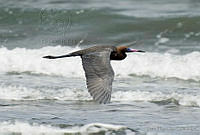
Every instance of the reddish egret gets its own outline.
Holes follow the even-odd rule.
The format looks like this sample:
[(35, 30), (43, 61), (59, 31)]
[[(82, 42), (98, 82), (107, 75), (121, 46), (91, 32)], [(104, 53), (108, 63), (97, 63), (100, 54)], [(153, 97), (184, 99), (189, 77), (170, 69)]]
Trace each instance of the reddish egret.
[(132, 49), (126, 46), (117, 46), (119, 47), (111, 46), (94, 46), (89, 48), (73, 52), (65, 55), (57, 56), (45, 56), (42, 58), (53, 59), (62, 58), (66, 57), (79, 56), (82, 58), (82, 62), (83, 68), (85, 72), (87, 87), (89, 91), (89, 92), (95, 101), (99, 103), (105, 103), (103, 104), (109, 103), (111, 98), (112, 84), (114, 77), (114, 72), (111, 66), (110, 61), (111, 60), (122, 60), (126, 58), (126, 53), (131, 52), (146, 52), (141, 50)]

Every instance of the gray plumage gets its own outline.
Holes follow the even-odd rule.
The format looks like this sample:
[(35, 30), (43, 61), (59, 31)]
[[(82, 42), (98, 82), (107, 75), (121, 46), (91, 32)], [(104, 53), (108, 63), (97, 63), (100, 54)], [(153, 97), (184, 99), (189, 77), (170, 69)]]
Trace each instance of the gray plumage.
[(82, 62), (83, 68), (85, 72), (87, 87), (89, 92), (95, 101), (99, 103), (109, 103), (111, 99), (112, 85), (112, 84), (114, 77), (114, 72), (111, 66), (110, 61), (111, 60), (122, 60), (126, 58), (126, 52), (145, 52), (141, 50), (131, 49), (126, 46), (121, 46), (117, 47), (113, 46), (94, 46), (89, 48), (70, 53), (66, 55), (56, 56), (44, 56), (43, 58), (53, 59), (60, 58), (75, 56), (79, 56), (82, 58)]
[(112, 87), (112, 83), (114, 78), (114, 72), (111, 66), (110, 61), (110, 55), (112, 51), (112, 49), (108, 48), (100, 51), (98, 51), (92, 52), (84, 54), (81, 56), (82, 60), (83, 68), (85, 72), (87, 87), (90, 93), (94, 100), (100, 103), (109, 103), (111, 98)]

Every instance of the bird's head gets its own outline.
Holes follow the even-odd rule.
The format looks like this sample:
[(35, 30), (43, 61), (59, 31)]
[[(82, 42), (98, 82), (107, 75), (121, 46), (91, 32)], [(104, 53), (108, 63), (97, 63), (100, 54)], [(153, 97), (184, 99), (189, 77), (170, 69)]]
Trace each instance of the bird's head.
[(141, 50), (133, 49), (126, 46), (121, 46), (117, 47), (117, 49), (118, 51), (123, 53), (130, 52), (140, 52), (144, 53), (146, 51)]

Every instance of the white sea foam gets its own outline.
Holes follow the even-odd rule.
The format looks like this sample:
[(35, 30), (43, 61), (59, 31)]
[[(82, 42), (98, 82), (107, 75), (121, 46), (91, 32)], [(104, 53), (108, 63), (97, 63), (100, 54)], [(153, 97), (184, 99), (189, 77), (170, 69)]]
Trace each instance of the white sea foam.
[(200, 52), (194, 52), (184, 55), (174, 55), (167, 53), (163, 54), (157, 53), (146, 53), (142, 55), (138, 54), (129, 55), (128, 58), (123, 61), (122, 61), (120, 65), (117, 65), (115, 61), (114, 66), (114, 68), (116, 72), (116, 73), (120, 73), (120, 75), (125, 76), (129, 74), (134, 74), (139, 76), (146, 75), (153, 77), (172, 78), (177, 78), (185, 80), (190, 80), (190, 79), (198, 81), (200, 80)]
[(118, 92), (114, 92), (112, 96), (112, 100), (115, 101), (131, 101), (154, 102), (164, 102), (168, 100), (171, 100), (171, 102), (175, 102), (177, 104), (184, 106), (193, 106), (200, 107), (200, 95), (181, 94), (175, 92), (166, 94), (166, 93), (159, 92), (141, 91), (129, 91), (125, 92), (119, 91)]
[(90, 100), (92, 99), (87, 90), (73, 89), (63, 88), (65, 89), (45, 89), (37, 88), (39, 89), (28, 88), (21, 86), (12, 86), (0, 85), (0, 99), (7, 100), (40, 100), (44, 99), (57, 100)]
[(169, 38), (161, 37), (163, 38), (159, 38), (159, 40), (154, 44), (157, 45), (167, 43), (169, 40)]
[[(5, 86), (1, 85), (0, 88), (0, 99), (3, 100), (40, 100), (44, 99), (55, 100), (65, 100), (76, 101), (78, 100), (83, 101), (87, 101), (92, 100), (92, 98), (88, 92), (87, 89), (70, 89), (66, 88), (60, 89), (33, 89), (20, 86)], [(138, 90), (136, 91), (117, 91), (113, 90), (112, 97), (111, 101), (112, 100), (113, 102), (117, 101), (124, 102), (164, 102), (166, 101), (173, 102), (180, 105), (187, 106), (193, 106), (200, 107), (200, 95), (191, 94), (183, 93), (172, 92), (170, 93), (166, 93), (155, 91), (157, 92), (143, 91)]]
[(41, 125), (34, 123), (36, 124), (28, 124), (30, 123), (15, 121), (17, 122), (1, 122), (0, 125), (0, 134), (10, 134), (15, 133), (13, 134), (28, 135), (55, 135), (74, 134), (84, 134), (86, 135), (92, 133), (98, 133), (104, 131), (112, 130), (114, 131), (123, 130), (127, 129), (127, 127), (119, 125), (106, 124), (100, 123), (95, 123), (87, 124), (83, 126), (74, 126), (67, 128), (62, 128), (49, 125)]
[[(175, 55), (167, 53), (162, 54), (160, 53), (152, 53), (148, 52), (144, 54), (137, 53), (129, 54), (125, 60), (121, 61), (112, 61), (111, 63), (115, 72), (120, 77), (126, 77), (132, 74), (140, 76), (147, 75), (152, 77), (156, 77), (169, 78), (173, 77), (186, 80), (192, 79), (193, 80), (200, 81), (200, 52), (192, 52), (188, 54), (182, 55)], [(40, 74), (53, 75), (72, 77), (84, 77), (84, 74), (81, 63), (81, 58), (77, 57), (53, 60), (43, 59), (42, 56), (47, 55), (60, 55), (64, 54), (80, 49), (79, 47), (74, 48), (57, 46), (55, 47), (46, 47), (39, 49), (33, 49), (17, 48), (12, 50), (8, 50), (8, 49), (4, 47), (0, 48), (0, 64), (1, 62), (0, 71), (1, 73), (10, 72), (28, 72)]]
[(60, 55), (65, 54), (71, 51), (73, 51), (78, 49), (80, 48), (75, 48), (56, 46), (58, 47), (47, 47), (39, 49), (32, 49), (18, 48), (11, 50), (6, 49), (8, 48), (1, 48), (0, 51), (0, 62), (2, 66), (0, 66), (0, 72), (28, 72), (42, 74), (52, 75), (73, 76), (83, 76), (83, 71), (81, 66), (81, 62), (80, 58), (76, 57), (76, 58), (65, 59), (61, 59), (53, 60), (43, 59), (42, 56), (47, 55)]

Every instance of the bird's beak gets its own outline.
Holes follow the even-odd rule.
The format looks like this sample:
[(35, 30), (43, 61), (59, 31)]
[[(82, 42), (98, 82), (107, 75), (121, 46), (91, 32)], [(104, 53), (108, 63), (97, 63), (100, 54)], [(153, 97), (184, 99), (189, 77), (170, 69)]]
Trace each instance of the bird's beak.
[(140, 52), (145, 53), (145, 51), (141, 50), (134, 49), (128, 48), (127, 47), (127, 52)]

